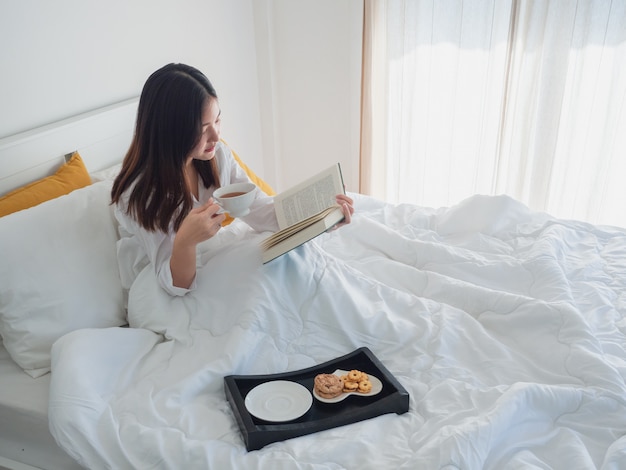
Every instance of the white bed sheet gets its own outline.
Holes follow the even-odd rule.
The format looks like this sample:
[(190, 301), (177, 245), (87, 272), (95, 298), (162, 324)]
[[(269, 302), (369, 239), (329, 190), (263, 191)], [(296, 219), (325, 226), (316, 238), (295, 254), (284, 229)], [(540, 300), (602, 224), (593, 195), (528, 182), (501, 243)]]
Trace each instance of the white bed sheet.
[(48, 395), (50, 383), (50, 374), (34, 379), (27, 375), (9, 356), (0, 339), (0, 456), (14, 461), (49, 470), (70, 470), (82, 468), (61, 449), (57, 445), (48, 429)]
[[(359, 196), (353, 224), (326, 234), (262, 268), (254, 260), (255, 246), (262, 237), (234, 227), (212, 242), (224, 249), (219, 254), (205, 246), (196, 292), (182, 298), (171, 298), (160, 291), (149, 269), (140, 275), (129, 296), (129, 320), (132, 327), (76, 331), (65, 336), (53, 347), (50, 413), (51, 431), (65, 450), (89, 468), (372, 469), (458, 468), (467, 469), (546, 468), (626, 468), (626, 233), (532, 213), (507, 197), (474, 197), (450, 209), (432, 210), (407, 205), (393, 206)], [(393, 414), (273, 444), (247, 453), (223, 390), (224, 375), (277, 373), (309, 367), (347, 353), (367, 345), (410, 393), (410, 411), (402, 415)]]

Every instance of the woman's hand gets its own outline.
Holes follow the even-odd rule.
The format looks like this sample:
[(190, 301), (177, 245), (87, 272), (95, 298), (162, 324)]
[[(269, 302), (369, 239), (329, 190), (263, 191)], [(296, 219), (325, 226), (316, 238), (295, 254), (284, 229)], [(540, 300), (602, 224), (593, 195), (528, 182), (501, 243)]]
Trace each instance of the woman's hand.
[(192, 209), (183, 221), (176, 235), (176, 239), (180, 238), (180, 241), (194, 246), (214, 236), (219, 230), (225, 218), (225, 214), (217, 214), (221, 207), (210, 198), (205, 204), (199, 207)]
[(225, 214), (217, 214), (220, 208), (211, 198), (207, 203), (202, 206), (192, 209), (183, 221), (175, 237), (170, 262), (170, 267), (174, 286), (186, 288), (190, 287), (196, 275), (196, 245), (214, 236), (221, 229), (221, 224), (225, 218)]
[(336, 201), (338, 205), (340, 205), (344, 214), (345, 219), (334, 227), (338, 228), (351, 222), (352, 214), (354, 214), (353, 200), (345, 194), (340, 194), (336, 196)]

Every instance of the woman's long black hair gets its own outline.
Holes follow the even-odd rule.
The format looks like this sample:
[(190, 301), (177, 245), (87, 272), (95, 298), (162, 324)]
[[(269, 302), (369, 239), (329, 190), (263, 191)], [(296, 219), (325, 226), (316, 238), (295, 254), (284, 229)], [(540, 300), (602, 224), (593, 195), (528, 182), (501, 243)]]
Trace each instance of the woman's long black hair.
[[(112, 203), (117, 203), (128, 188), (132, 187), (128, 205), (128, 212), (144, 229), (168, 231), (172, 222), (174, 230), (178, 230), (183, 219), (193, 207), (192, 195), (187, 186), (184, 171), (184, 165), (190, 153), (197, 143), (202, 133), (202, 109), (208, 99), (217, 99), (217, 94), (211, 83), (199, 70), (184, 64), (168, 64), (152, 74), (145, 83), (139, 101), (134, 135), (120, 172), (114, 182), (111, 194)], [(205, 186), (219, 186), (219, 174), (214, 158), (208, 161), (194, 160), (193, 163)]]

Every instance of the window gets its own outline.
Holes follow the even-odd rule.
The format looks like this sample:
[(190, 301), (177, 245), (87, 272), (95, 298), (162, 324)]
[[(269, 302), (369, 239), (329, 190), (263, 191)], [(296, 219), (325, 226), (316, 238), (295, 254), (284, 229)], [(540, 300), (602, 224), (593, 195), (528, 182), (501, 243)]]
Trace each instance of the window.
[(626, 68), (626, 1), (568, 1), (470, 0), (365, 0), (361, 191), (391, 202), (408, 202), (431, 207), (450, 206), (473, 194), (508, 194), (536, 210), (548, 212), (555, 216), (626, 227)]

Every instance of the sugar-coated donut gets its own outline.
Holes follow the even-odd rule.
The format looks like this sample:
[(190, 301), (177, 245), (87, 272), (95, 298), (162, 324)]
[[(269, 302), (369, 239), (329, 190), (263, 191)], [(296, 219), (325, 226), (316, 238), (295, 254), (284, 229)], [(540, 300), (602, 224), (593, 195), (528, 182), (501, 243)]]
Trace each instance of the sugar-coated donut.
[(318, 374), (314, 380), (314, 389), (319, 396), (326, 399), (334, 398), (341, 394), (343, 391), (344, 382), (340, 377), (333, 374)]

